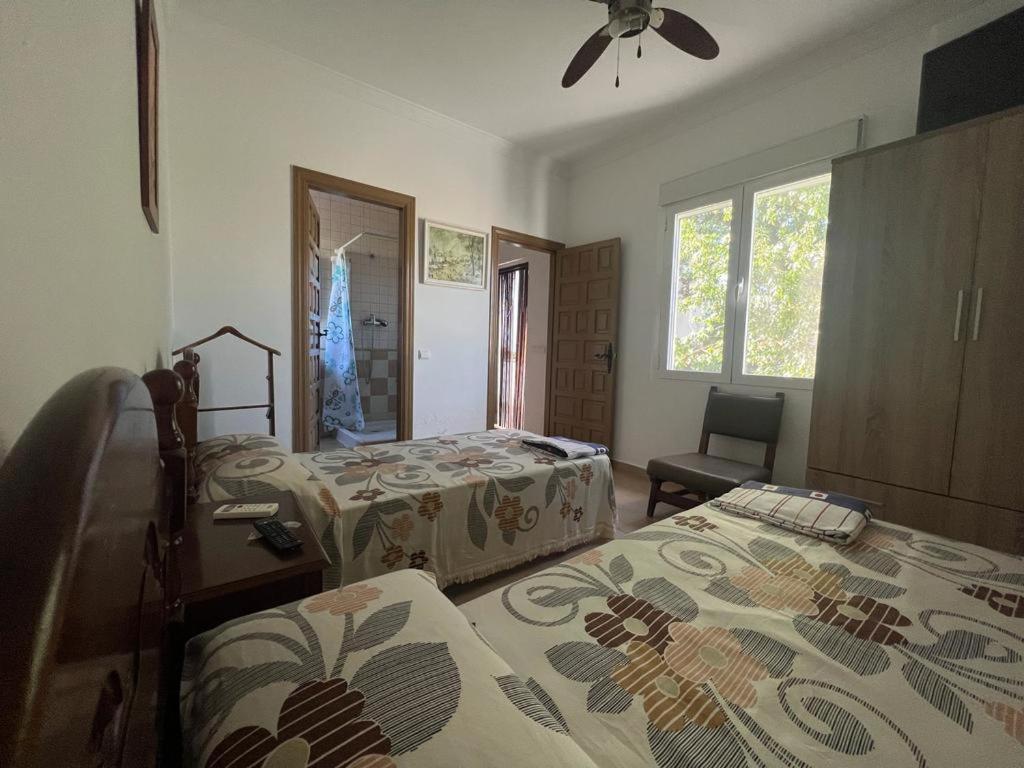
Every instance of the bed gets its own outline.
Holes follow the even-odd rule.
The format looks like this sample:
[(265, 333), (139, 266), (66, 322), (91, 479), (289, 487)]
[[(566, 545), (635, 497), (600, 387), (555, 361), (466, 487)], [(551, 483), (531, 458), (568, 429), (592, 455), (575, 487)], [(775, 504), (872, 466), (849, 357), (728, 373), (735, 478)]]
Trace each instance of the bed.
[(882, 523), (872, 523), (854, 544), (837, 546), (745, 518), (734, 518), (704, 506), (659, 522), (468, 603), (461, 610), (518, 675), (547, 692), (577, 743), (601, 766), (723, 766), (1024, 766), (1024, 559)]
[(440, 587), (477, 579), (544, 555), (564, 551), (597, 538), (613, 538), (615, 521), (614, 485), (608, 456), (558, 461), (521, 443), (527, 433), (500, 429), (297, 456), (305, 467), (330, 490), (334, 505), (328, 505), (335, 547), (341, 552), (342, 582), (347, 584), (403, 568), (419, 568), (433, 573)]
[(197, 355), (174, 368), (183, 378), (185, 394), (176, 409), (190, 459), (190, 486), (194, 500), (209, 502), (259, 496), (278, 491), (292, 491), (334, 566), (323, 574), (325, 586), (347, 584), (410, 567), (433, 573), (440, 587), (475, 580), (542, 556), (561, 552), (596, 539), (612, 539), (615, 528), (615, 498), (610, 459), (606, 455), (574, 460), (559, 460), (523, 445), (520, 439), (532, 433), (500, 429), (408, 441), (377, 444), (310, 454), (291, 454), (273, 436), (254, 434), (225, 435), (201, 442), (195, 441), (199, 376)]

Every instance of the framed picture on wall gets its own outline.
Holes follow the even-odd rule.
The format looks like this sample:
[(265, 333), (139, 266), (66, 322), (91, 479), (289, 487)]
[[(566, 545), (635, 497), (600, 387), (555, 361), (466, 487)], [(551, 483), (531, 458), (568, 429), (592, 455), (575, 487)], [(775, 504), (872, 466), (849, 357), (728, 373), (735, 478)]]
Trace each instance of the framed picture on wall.
[(481, 232), (424, 220), (422, 280), (425, 284), (430, 284), (479, 290), (486, 290), (487, 284), (489, 250), (487, 246), (488, 235)]
[(136, 0), (136, 32), (138, 95), (141, 205), (152, 232), (159, 233), (158, 198), (158, 124), (159, 44), (154, 6), (154, 0)]

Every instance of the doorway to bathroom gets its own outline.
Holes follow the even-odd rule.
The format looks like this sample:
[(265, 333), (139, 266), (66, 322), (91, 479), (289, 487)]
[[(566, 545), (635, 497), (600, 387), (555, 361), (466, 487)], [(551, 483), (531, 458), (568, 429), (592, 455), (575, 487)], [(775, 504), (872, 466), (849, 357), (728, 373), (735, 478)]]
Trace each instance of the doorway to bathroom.
[(411, 438), (412, 305), (415, 204), (413, 197), (301, 168), (293, 168), (294, 287), (293, 300), (294, 350), (293, 442), (295, 451), (326, 451)]

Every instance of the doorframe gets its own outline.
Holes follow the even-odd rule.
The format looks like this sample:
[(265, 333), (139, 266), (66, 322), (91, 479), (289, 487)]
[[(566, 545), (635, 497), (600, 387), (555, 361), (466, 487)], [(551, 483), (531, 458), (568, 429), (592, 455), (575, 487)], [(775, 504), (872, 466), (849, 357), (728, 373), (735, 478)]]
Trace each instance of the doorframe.
[(400, 264), (398, 322), (398, 411), (396, 421), (396, 439), (402, 440), (412, 439), (413, 389), (413, 310), (416, 268), (415, 261), (416, 226), (415, 197), (297, 166), (292, 166), (292, 368), (292, 440), (294, 453), (311, 450), (305, 443), (304, 426), (308, 419), (305, 391), (307, 387), (307, 369), (303, 357), (308, 341), (307, 327), (308, 318), (304, 317), (304, 286), (306, 266), (304, 235), (306, 231), (306, 197), (311, 190), (342, 195), (357, 200), (398, 209), (400, 217), (398, 246)]
[[(553, 287), (556, 275), (556, 253), (564, 249), (566, 244), (507, 229), (492, 226), (490, 242), (491, 255), (490, 296), (490, 319), (488, 355), (487, 402), (486, 429), (494, 429), (497, 413), (498, 379), (498, 328), (499, 314), (497, 285), (499, 268), (498, 257), (501, 242), (506, 242), (549, 254), (549, 281), (548, 302), (549, 306), (547, 334), (548, 338), (548, 366), (550, 371), (552, 324), (552, 311), (554, 303)], [(545, 390), (544, 422), (546, 431), (548, 418), (549, 405), (548, 386)]]

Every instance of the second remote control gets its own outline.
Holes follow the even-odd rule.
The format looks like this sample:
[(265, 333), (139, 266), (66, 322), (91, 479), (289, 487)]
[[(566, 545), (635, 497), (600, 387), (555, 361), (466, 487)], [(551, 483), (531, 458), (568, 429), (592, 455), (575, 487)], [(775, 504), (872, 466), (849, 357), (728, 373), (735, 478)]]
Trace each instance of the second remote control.
[(290, 551), (302, 545), (302, 541), (293, 534), (277, 518), (270, 518), (254, 521), (253, 526), (272, 547), (279, 551)]

